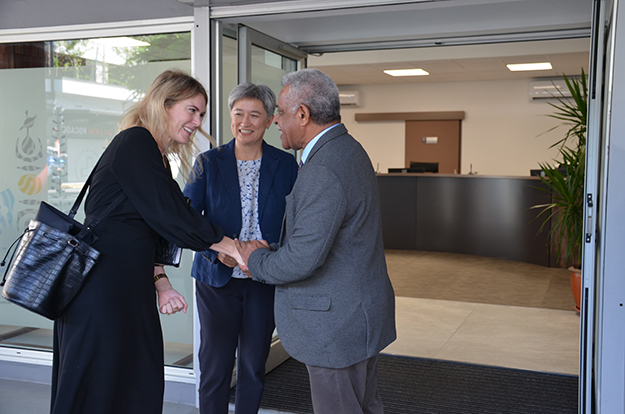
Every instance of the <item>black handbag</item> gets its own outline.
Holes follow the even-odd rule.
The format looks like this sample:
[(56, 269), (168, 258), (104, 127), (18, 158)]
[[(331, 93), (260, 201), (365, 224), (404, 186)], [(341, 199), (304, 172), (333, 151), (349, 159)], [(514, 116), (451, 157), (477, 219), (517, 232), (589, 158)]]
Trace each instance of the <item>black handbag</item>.
[(179, 267), (181, 261), (182, 249), (175, 244), (168, 241), (161, 236), (156, 242), (156, 249), (155, 264), (175, 266), (173, 267)]
[(119, 196), (97, 217), (86, 226), (73, 219), (86, 193), (97, 165), (96, 164), (69, 213), (65, 214), (45, 202), (41, 202), (39, 210), (24, 232), (9, 248), (0, 266), (5, 266), (10, 251), (17, 244), (5, 271), (2, 283), (2, 297), (11, 302), (45, 317), (54, 320), (61, 316), (80, 289), (86, 277), (95, 264), (100, 253), (90, 245), (98, 239), (92, 229), (126, 197), (123, 193)]
[[(183, 249), (175, 244), (167, 240), (163, 237), (159, 236), (156, 242), (156, 247), (155, 264), (174, 266), (175, 267), (179, 267), (181, 262), (181, 258)], [(187, 205), (190, 205), (191, 201), (189, 198), (186, 198)]]

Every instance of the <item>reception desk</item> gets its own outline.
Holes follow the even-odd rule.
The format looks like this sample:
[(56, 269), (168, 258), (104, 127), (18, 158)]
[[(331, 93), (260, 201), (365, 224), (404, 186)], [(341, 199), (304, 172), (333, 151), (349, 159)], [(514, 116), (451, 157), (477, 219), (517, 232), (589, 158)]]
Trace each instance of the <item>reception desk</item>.
[(415, 250), (445, 252), (491, 257), (525, 262), (545, 266), (550, 266), (548, 227), (539, 232), (543, 217), (534, 220), (539, 210), (530, 208), (538, 204), (547, 204), (550, 200), (550, 194), (535, 187), (545, 187), (537, 177), (516, 177), (465, 175), (405, 174), (378, 174), (378, 180), (381, 203), (384, 245), (388, 249)]

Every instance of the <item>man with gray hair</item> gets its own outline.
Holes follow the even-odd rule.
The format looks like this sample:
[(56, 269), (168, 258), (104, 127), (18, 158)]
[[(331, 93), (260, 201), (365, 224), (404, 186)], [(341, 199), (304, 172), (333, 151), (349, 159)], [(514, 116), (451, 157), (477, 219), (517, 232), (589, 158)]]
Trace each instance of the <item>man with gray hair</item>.
[(268, 248), (257, 241), (239, 244), (239, 248), (254, 280), (276, 285), (275, 314), (277, 330), (285, 349), (294, 358), (306, 364), (309, 374), (314, 412), (318, 414), (383, 413), (383, 406), (377, 390), (377, 360), (379, 352), (396, 338), (393, 290), (388, 276), (383, 249), (379, 200), (376, 176), (366, 152), (340, 121), (340, 106), (337, 86), (326, 74), (312, 68), (284, 75), (277, 105), (277, 114), (274, 121), (280, 130), (283, 148), (302, 149), (301, 170), (292, 191), (286, 198), (286, 211), (279, 244)]

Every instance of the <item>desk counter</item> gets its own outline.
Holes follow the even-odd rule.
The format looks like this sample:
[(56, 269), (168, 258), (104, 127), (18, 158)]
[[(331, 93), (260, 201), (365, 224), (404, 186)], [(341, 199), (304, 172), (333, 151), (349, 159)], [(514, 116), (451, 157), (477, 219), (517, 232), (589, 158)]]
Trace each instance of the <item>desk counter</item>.
[(519, 261), (546, 266), (550, 265), (548, 227), (539, 233), (542, 218), (534, 220), (539, 210), (530, 208), (535, 205), (549, 203), (550, 194), (537, 188), (546, 188), (537, 177), (522, 177), (399, 173), (395, 174), (378, 174), (385, 249), (435, 251), (491, 257)]

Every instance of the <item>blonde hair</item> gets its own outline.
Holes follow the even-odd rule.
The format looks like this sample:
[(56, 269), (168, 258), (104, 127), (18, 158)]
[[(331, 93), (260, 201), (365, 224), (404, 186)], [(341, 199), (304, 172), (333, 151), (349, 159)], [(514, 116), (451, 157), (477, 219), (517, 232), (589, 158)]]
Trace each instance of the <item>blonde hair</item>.
[[(159, 75), (153, 82), (142, 100), (127, 110), (120, 118), (119, 125), (121, 131), (136, 126), (147, 128), (154, 137), (160, 148), (166, 148), (166, 155), (179, 160), (181, 172), (185, 178), (189, 177), (192, 166), (192, 158), (197, 149), (194, 140), (196, 130), (191, 136), (187, 145), (182, 145), (176, 142), (166, 143), (169, 120), (167, 109), (180, 101), (192, 98), (200, 93), (208, 104), (208, 96), (202, 84), (191, 76), (181, 70), (167, 70)], [(199, 126), (199, 131), (209, 139), (213, 146), (217, 146), (215, 140)]]

